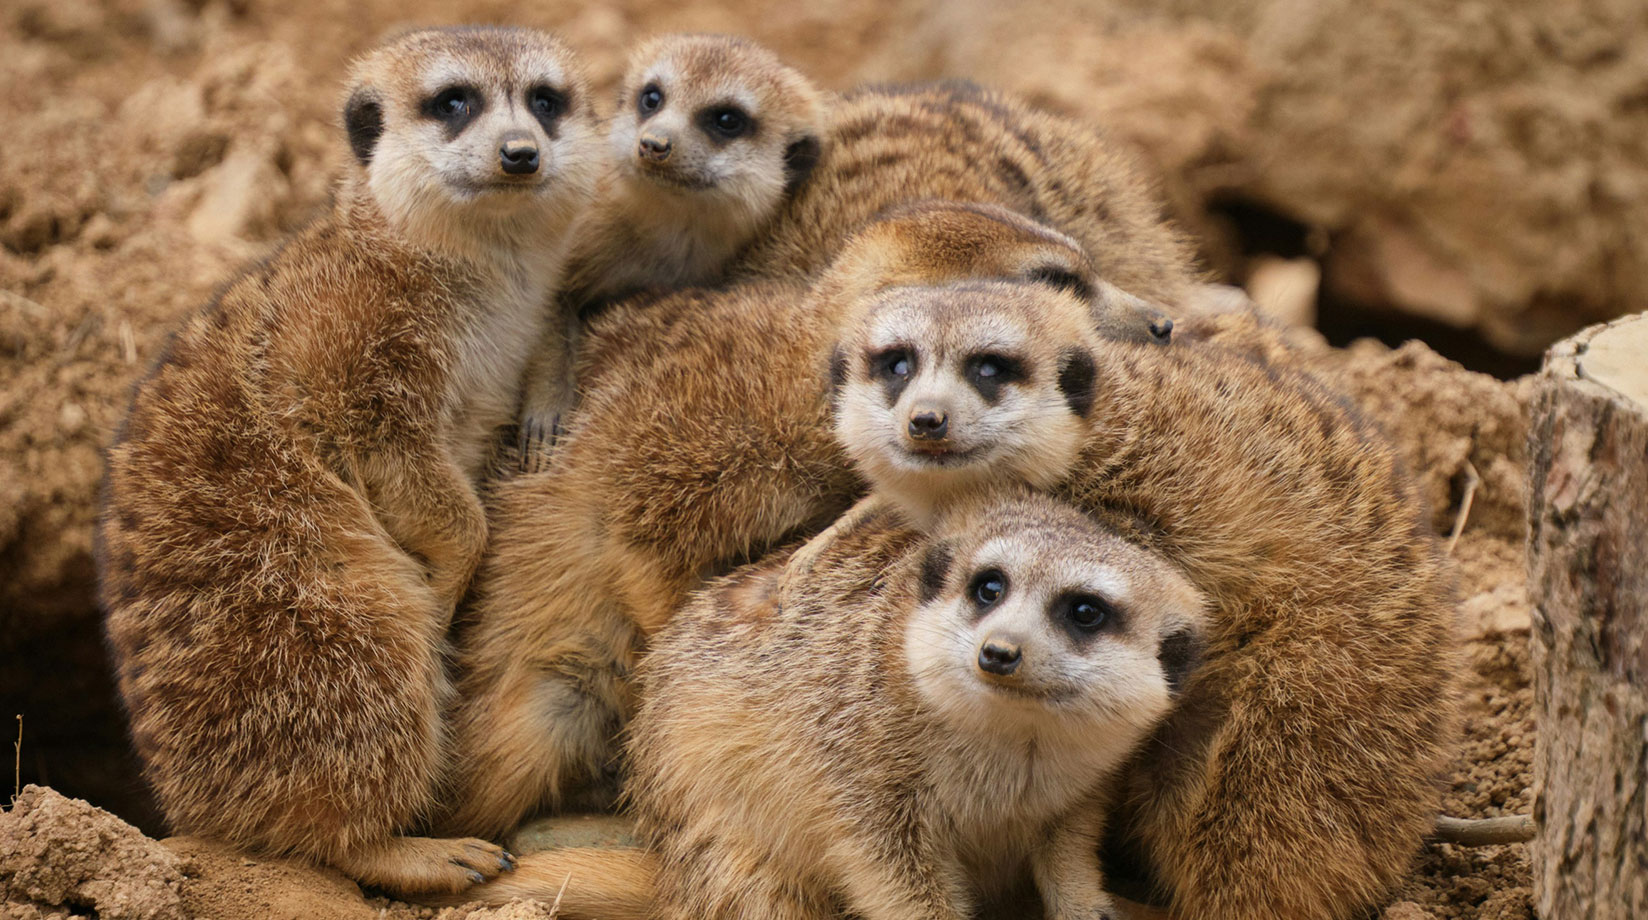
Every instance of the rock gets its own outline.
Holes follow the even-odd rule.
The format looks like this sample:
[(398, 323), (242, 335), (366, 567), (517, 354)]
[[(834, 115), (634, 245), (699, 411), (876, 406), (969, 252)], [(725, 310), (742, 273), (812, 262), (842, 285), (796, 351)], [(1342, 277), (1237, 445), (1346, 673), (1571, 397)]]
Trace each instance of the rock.
[(70, 799), (42, 786), (28, 785), (10, 811), (0, 816), (0, 903), (7, 915), (52, 914), (43, 908), (69, 907), (77, 911), (92, 910), (100, 920), (187, 920), (181, 893), (184, 879), (176, 856), (120, 819), (79, 799)]

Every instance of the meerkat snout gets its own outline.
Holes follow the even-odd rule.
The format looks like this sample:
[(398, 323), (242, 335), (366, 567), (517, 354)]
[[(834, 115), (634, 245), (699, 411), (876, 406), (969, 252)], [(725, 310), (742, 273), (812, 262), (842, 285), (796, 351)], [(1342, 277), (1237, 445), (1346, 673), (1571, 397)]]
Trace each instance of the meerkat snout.
[(537, 171), (539, 164), (539, 151), (537, 145), (530, 135), (519, 131), (510, 131), (503, 136), (499, 150), (501, 167), (505, 173), (512, 175), (529, 175)]
[(643, 159), (662, 163), (668, 159), (671, 151), (671, 141), (666, 137), (660, 137), (649, 133), (640, 137), (638, 153)]
[(977, 659), (979, 668), (989, 674), (1003, 676), (1011, 675), (1018, 667), (1022, 659), (1022, 650), (1018, 641), (991, 636), (981, 645)]
[(948, 429), (948, 415), (944, 410), (922, 406), (917, 408), (911, 415), (908, 424), (908, 431), (911, 438), (920, 441), (936, 441), (945, 439)]

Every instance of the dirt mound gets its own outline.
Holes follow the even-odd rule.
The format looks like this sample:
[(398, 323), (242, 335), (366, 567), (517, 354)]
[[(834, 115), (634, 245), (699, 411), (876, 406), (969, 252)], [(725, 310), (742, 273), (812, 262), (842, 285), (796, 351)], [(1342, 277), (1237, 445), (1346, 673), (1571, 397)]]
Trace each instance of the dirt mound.
[(10, 811), (0, 815), (0, 904), (11, 918), (62, 916), (65, 909), (71, 916), (92, 916), (115, 920), (184, 920), (183, 874), (178, 857), (122, 820), (83, 801), (62, 796), (50, 789), (30, 785), (23, 790)]

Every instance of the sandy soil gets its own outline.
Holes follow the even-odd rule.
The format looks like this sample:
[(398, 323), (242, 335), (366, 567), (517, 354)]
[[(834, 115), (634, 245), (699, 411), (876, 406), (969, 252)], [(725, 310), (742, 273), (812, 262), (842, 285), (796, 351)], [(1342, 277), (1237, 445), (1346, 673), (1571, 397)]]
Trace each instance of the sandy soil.
[[(179, 317), (322, 206), (344, 149), (335, 122), (338, 77), (347, 58), (398, 25), (472, 20), (555, 27), (579, 47), (608, 86), (635, 36), (672, 29), (739, 31), (767, 42), (825, 85), (956, 74), (1016, 87), (1046, 105), (1091, 116), (1138, 146), (1179, 219), (1197, 233), (1212, 273), (1257, 286), (1259, 267), (1305, 260), (1322, 280), (1321, 325), (1337, 341), (1368, 327), (1391, 339), (1419, 329), (1442, 351), (1502, 372), (1564, 331), (1630, 309), (1648, 274), (1648, 117), (1648, 8), (1628, 0), (1485, 4), (1174, 0), (1086, 4), (1047, 0), (1005, 22), (988, 4), (822, 0), (779, 10), (750, 0), (616, 3), (378, 0), (339, 4), (206, 0), (12, 0), (0, 15), (0, 205), (0, 715), (24, 712), (23, 777), (102, 805), (136, 825), (41, 791), (0, 819), (0, 879), (6, 916), (349, 916), (412, 910), (369, 900), (333, 874), (224, 854), (199, 841), (168, 840), (136, 777), (99, 642), (90, 533), (101, 458), (130, 386)], [(1522, 554), (1522, 386), (1466, 371), (1422, 345), (1330, 348), (1302, 330), (1304, 360), (1348, 391), (1400, 441), (1445, 535), (1453, 525), (1472, 470), (1482, 482), (1456, 551), (1466, 644), (1467, 719), (1446, 810), (1472, 817), (1526, 811), (1532, 743)], [(1427, 847), (1387, 919), (1530, 917), (1524, 849)], [(41, 861), (47, 832), (78, 856)]]

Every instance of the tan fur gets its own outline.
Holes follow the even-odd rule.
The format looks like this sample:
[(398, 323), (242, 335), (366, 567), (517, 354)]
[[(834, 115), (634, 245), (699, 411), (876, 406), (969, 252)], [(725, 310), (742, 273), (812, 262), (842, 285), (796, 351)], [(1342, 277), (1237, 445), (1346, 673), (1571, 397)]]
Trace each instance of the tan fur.
[[(767, 280), (618, 304), (595, 323), (578, 372), (586, 384), (585, 402), (552, 470), (498, 484), (490, 514), (494, 534), (461, 653), (462, 709), (456, 724), (456, 809), (449, 828), (483, 836), (501, 833), (540, 807), (555, 807), (610, 768), (613, 738), (631, 709), (626, 679), (639, 639), (661, 626), (702, 579), (822, 527), (851, 503), (860, 488), (830, 432), (828, 357), (845, 321), (890, 285), (941, 283), (978, 276), (1015, 278), (1023, 286), (1075, 285), (1099, 292), (1090, 264), (1070, 239), (998, 208), (932, 203), (901, 209), (861, 232), (815, 285)], [(1102, 293), (1088, 307), (1118, 325)]]
[[(1286, 369), (1286, 354), (1251, 318), (1234, 315), (1197, 322), (1194, 339), (1164, 350), (1112, 342), (1096, 348), (1097, 391), (1075, 472), (1059, 491), (1180, 565), (1220, 604), (1207, 668), (1195, 676), (1182, 710), (1138, 763), (1129, 788), (1130, 837), (1182, 916), (1341, 918), (1369, 905), (1399, 878), (1435, 810), (1433, 780), (1451, 728), (1452, 610), (1449, 586), (1410, 484), (1397, 469), (1393, 448), (1318, 384)], [(970, 418), (973, 425), (1002, 431), (999, 456), (975, 450), (977, 469), (918, 470), (891, 482), (876, 475), (904, 454), (902, 417), (883, 410), (888, 392), (869, 361), (850, 370), (837, 421), (842, 444), (887, 496), (905, 505), (958, 477), (968, 482), (1033, 481), (1014, 452), (1019, 411), (1008, 398)], [(896, 319), (911, 352), (942, 350), (961, 331), (1009, 322), (1035, 315), (1024, 300), (1057, 301), (1056, 293), (985, 282), (941, 307), (956, 325)], [(936, 308), (911, 294), (902, 314), (932, 315)], [(867, 355), (880, 353), (874, 321), (866, 324)], [(788, 572), (788, 585), (804, 585), (814, 571)]]
[[(560, 274), (568, 227), (593, 192), (595, 138), (587, 84), (575, 56), (552, 37), (519, 29), (447, 29), (413, 32), (365, 56), (352, 70), (344, 118), (358, 159), (341, 182), (333, 211), (227, 287), (215, 302), (187, 321), (138, 392), (111, 451), (99, 530), (101, 590), (111, 646), (137, 749), (172, 829), (335, 866), (362, 882), (403, 894), (458, 890), (508, 867), (508, 855), (481, 840), (400, 837), (429, 813), (444, 766), (443, 708), (452, 692), (442, 664), (444, 632), (481, 556), (487, 531), (476, 487), (489, 459), (494, 429), (513, 419), (519, 376), (541, 322), (541, 304)], [(431, 98), (459, 85), (472, 90), (461, 132), (427, 114)], [(533, 172), (505, 172), (502, 159), (537, 150)], [(539, 119), (531, 104), (554, 97), (564, 114)]]
[[(768, 224), (787, 198), (807, 176), (818, 158), (825, 117), (825, 96), (766, 49), (744, 39), (717, 35), (666, 35), (643, 43), (631, 56), (609, 132), (609, 168), (595, 206), (581, 224), (556, 319), (535, 356), (524, 386), (522, 428), (528, 468), (539, 467), (577, 397), (572, 369), (581, 312), (622, 294), (717, 281), (727, 263)], [(745, 126), (731, 136), (714, 126), (715, 115), (725, 112), (737, 117)]]
[[(775, 580), (780, 559), (717, 583), (684, 608), (660, 636), (642, 666), (643, 703), (631, 727), (632, 798), (642, 832), (659, 853), (656, 917), (830, 919), (842, 908), (867, 920), (971, 917), (976, 906), (1031, 873), (1054, 920), (1099, 920), (1112, 905), (1103, 887), (1097, 853), (1107, 779), (1168, 710), (1185, 649), (1200, 624), (1205, 600), (1171, 567), (1047, 498), (999, 497), (951, 509), (926, 540), (882, 518), (831, 545), (819, 571), (782, 605), (750, 604), (749, 580)], [(1090, 627), (1076, 626), (1077, 608), (1105, 615)], [(1016, 657), (1003, 667), (986, 657), (1010, 649)]]
[[(1204, 662), (1190, 677), (1178, 708), (1130, 766), (1121, 783), (1111, 843), (1121, 862), (1148, 874), (1178, 916), (1230, 920), (1345, 920), (1369, 908), (1400, 879), (1436, 813), (1439, 774), (1454, 726), (1455, 616), (1450, 582), (1418, 501), (1388, 442), (1359, 419), (1341, 398), (1287, 366), (1282, 352), (1257, 349), (1247, 323), (1215, 324), (1205, 341), (1165, 348), (1106, 341), (1095, 348), (1096, 386), (1089, 430), (1070, 479), (1055, 492), (1176, 565), (1213, 601)], [(1066, 297), (1062, 292), (976, 282), (954, 294), (991, 301), (1023, 296)], [(884, 514), (849, 530), (834, 542), (869, 539)], [(835, 577), (827, 556), (799, 586)], [(870, 577), (857, 590), (884, 590)]]
[(1087, 124), (1030, 107), (1016, 97), (961, 81), (912, 86), (862, 88), (846, 94), (832, 104), (824, 158), (763, 238), (739, 259), (734, 273), (783, 277), (814, 273), (827, 266), (844, 241), (879, 213), (906, 201), (937, 199), (1000, 205), (1071, 236), (1091, 258), (1107, 282), (1157, 304), (1178, 304), (1192, 283), (1191, 250), (1187, 240), (1163, 220), (1161, 205), (1133, 161), (1118, 144)]

